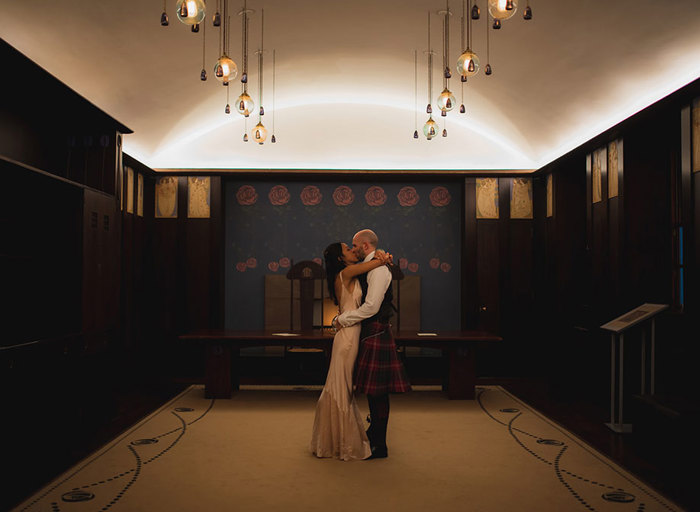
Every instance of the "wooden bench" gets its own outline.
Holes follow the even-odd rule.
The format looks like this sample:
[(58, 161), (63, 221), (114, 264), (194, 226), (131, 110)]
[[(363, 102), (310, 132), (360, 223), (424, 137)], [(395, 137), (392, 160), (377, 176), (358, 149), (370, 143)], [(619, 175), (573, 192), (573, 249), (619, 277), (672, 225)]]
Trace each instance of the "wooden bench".
[[(238, 374), (237, 369), (240, 363), (240, 349), (246, 347), (290, 345), (329, 350), (332, 346), (333, 334), (322, 330), (290, 332), (262, 331), (202, 330), (178, 336), (181, 341), (203, 342), (206, 346), (205, 393), (206, 398), (230, 398), (232, 389), (238, 389)], [(399, 331), (395, 336), (397, 347), (428, 347), (445, 351), (449, 362), (447, 374), (444, 380), (443, 388), (451, 399), (475, 399), (475, 348), (480, 345), (502, 341), (500, 337), (489, 333), (477, 331), (463, 331), (424, 333), (412, 331)]]

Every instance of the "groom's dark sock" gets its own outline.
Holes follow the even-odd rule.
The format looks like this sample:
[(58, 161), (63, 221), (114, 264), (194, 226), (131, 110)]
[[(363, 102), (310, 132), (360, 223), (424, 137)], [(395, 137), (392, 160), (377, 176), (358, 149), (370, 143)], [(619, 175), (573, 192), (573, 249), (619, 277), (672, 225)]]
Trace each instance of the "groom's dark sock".
[(389, 414), (389, 394), (367, 396), (371, 417), (370, 429), (368, 429), (368, 435), (373, 453), (371, 458), (382, 458), (387, 456), (388, 452), (386, 442), (386, 438)]

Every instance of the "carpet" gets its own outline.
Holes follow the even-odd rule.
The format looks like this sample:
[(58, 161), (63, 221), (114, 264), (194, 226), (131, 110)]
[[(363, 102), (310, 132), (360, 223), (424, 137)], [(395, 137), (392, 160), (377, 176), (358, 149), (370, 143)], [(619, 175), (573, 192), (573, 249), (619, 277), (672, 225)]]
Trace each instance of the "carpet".
[[(307, 451), (319, 388), (246, 389), (236, 393), (231, 400), (205, 400), (202, 386), (192, 386), (18, 506), (17, 511), (297, 511), (426, 511), (608, 511), (623, 512), (680, 511), (678, 507), (618, 465), (499, 386), (479, 386), (475, 401), (450, 401), (438, 390), (425, 390), (392, 396), (387, 459), (348, 462), (316, 458)], [(358, 401), (366, 415), (366, 400), (361, 396)]]

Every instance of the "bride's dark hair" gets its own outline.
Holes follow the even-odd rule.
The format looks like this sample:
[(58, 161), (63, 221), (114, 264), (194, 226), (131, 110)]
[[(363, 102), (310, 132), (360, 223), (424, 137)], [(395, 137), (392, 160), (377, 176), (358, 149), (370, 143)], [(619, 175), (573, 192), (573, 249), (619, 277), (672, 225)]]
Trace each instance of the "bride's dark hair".
[(338, 305), (338, 300), (335, 289), (335, 281), (337, 276), (346, 266), (342, 259), (342, 245), (339, 241), (335, 243), (331, 244), (325, 249), (323, 254), (325, 259), (326, 277), (329, 294), (330, 298), (333, 300), (334, 304)]

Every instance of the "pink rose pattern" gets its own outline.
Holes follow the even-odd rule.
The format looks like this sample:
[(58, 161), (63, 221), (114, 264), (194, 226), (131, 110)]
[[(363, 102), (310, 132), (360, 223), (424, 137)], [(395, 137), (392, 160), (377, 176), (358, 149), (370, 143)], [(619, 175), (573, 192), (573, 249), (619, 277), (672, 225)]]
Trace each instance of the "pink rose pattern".
[(445, 187), (440, 186), (433, 188), (430, 194), (430, 201), (432, 205), (437, 207), (441, 207), (445, 206), (449, 204), (451, 200), (451, 196), (448, 190)]
[(275, 185), (270, 191), (268, 195), (271, 204), (276, 206), (288, 204), (290, 197), (288, 189), (282, 185)]
[(322, 195), (318, 187), (311, 185), (304, 187), (300, 195), (301, 200), (304, 205), (309, 206), (314, 206), (319, 204), (322, 199)]
[(414, 206), (418, 203), (419, 199), (419, 195), (414, 187), (407, 186), (402, 188), (401, 188), (397, 196), (400, 205), (405, 207), (409, 207)]
[(244, 185), (239, 188), (236, 195), (237, 200), (240, 205), (248, 206), (255, 204), (258, 198), (258, 195), (254, 187), (248, 185)]
[(385, 192), (382, 187), (376, 186), (371, 186), (366, 192), (365, 197), (366, 201), (369, 206), (380, 206), (386, 203), (387, 197)]
[(333, 194), (333, 198), (334, 202), (337, 206), (348, 206), (354, 202), (354, 195), (351, 188), (347, 186), (340, 186), (335, 189)]
[[(236, 199), (240, 205), (246, 206), (255, 204), (259, 198), (254, 186), (244, 185), (237, 190)], [(307, 185), (300, 194), (301, 202), (307, 206), (314, 206), (320, 204), (323, 196), (318, 187), (311, 185)], [(387, 196), (383, 188), (379, 186), (370, 186), (365, 193), (365, 200), (369, 206), (380, 206), (386, 203)], [(277, 185), (272, 187), (268, 195), (271, 204), (278, 206), (287, 204), (291, 198), (287, 186)], [(419, 202), (420, 197), (415, 188), (410, 186), (400, 188), (397, 198), (400, 205), (406, 207), (414, 206)], [(351, 188), (343, 185), (336, 188), (333, 193), (333, 201), (338, 206), (346, 206), (352, 204), (355, 198)], [(445, 187), (439, 186), (432, 189), (429, 197), (432, 206), (441, 207), (448, 205), (451, 201), (451, 195)], [(272, 272), (276, 272), (281, 268), (288, 268), (292, 265), (290, 259), (285, 256), (276, 261), (272, 261), (267, 264), (267, 268)], [(448, 262), (441, 262), (439, 258), (430, 258), (429, 263), (430, 269), (439, 269), (446, 274), (452, 267)], [(257, 258), (251, 257), (244, 262), (236, 262), (236, 270), (243, 273), (248, 269), (257, 268)], [(410, 262), (405, 258), (399, 258), (399, 268), (415, 273), (419, 270), (419, 263)], [(317, 257), (312, 260), (322, 266), (322, 259)]]

